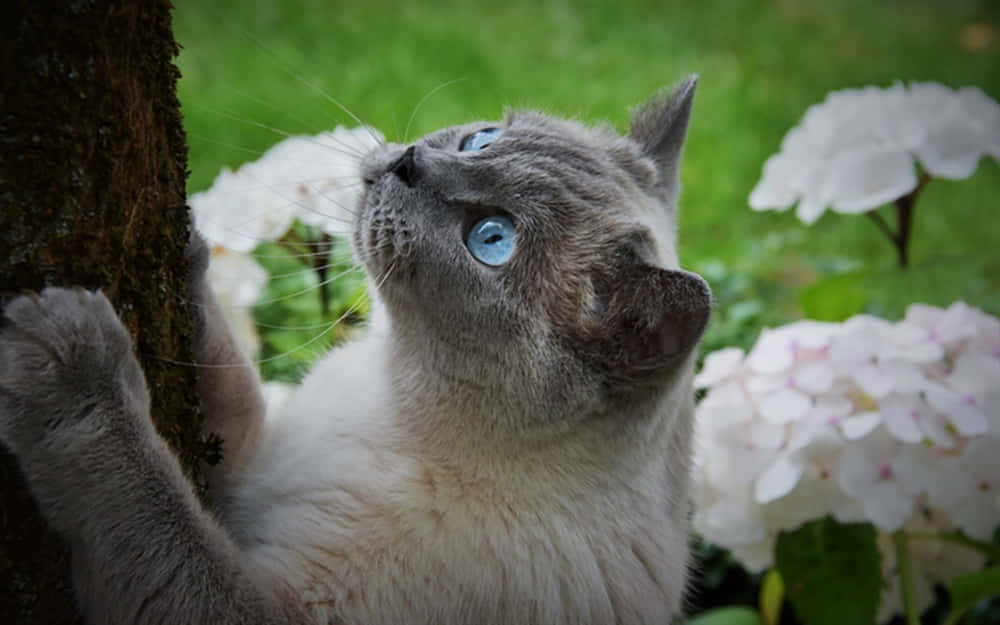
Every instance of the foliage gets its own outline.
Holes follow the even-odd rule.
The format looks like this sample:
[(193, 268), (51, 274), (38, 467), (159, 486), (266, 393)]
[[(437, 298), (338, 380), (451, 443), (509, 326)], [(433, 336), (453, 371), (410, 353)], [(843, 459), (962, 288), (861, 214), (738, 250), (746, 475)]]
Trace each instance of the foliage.
[(828, 518), (807, 523), (797, 530), (780, 534), (775, 550), (775, 565), (787, 587), (788, 599), (803, 622), (809, 625), (840, 625), (847, 622), (856, 625), (874, 625), (882, 588), (879, 552), (874, 528), (869, 524), (840, 524)]

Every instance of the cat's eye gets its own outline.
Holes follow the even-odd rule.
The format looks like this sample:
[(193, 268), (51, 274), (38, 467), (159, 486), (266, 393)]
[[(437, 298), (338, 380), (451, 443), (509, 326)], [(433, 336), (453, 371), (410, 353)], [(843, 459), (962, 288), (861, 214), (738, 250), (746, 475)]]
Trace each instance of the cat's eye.
[(474, 224), (467, 237), (466, 244), (469, 251), (478, 261), (491, 266), (498, 266), (507, 262), (514, 252), (516, 240), (516, 231), (511, 220), (503, 216), (493, 216), (481, 220)]
[(465, 137), (460, 144), (459, 151), (465, 152), (468, 151), (479, 151), (486, 147), (498, 139), (503, 133), (502, 128), (488, 128), (474, 133)]

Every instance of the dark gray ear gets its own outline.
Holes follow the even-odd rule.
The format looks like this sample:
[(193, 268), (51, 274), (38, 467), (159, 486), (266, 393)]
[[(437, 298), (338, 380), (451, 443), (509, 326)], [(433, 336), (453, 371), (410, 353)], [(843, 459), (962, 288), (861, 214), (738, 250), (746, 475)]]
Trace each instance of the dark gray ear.
[(694, 348), (705, 330), (711, 313), (712, 299), (710, 288), (704, 280), (695, 274), (680, 270), (665, 269), (648, 263), (629, 244), (618, 252), (611, 272), (595, 281), (595, 289), (598, 300), (596, 326), (589, 332), (594, 355), (610, 378), (621, 380), (639, 380), (680, 360)]
[(633, 114), (630, 130), (630, 137), (640, 145), (644, 153), (659, 163), (662, 184), (667, 187), (676, 188), (680, 161), (692, 107), (698, 77), (693, 73), (671, 89), (659, 93), (637, 109)]

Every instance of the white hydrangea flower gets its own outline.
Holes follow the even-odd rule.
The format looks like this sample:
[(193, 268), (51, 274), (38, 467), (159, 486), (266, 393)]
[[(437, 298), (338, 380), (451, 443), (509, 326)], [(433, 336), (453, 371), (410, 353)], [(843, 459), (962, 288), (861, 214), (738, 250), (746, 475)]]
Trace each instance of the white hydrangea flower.
[(347, 129), (339, 126), (332, 131), (312, 136), (291, 137), (273, 146), (256, 161), (244, 164), (234, 171), (224, 168), (209, 190), (190, 195), (189, 201), (198, 229), (210, 243), (239, 252), (249, 252), (261, 242), (280, 238), (297, 218), (330, 234), (344, 234), (347, 230), (362, 188), (359, 165), (361, 158), (383, 138), (369, 126)]
[(214, 246), (206, 275), (208, 283), (217, 297), (220, 309), (228, 324), (241, 351), (252, 359), (260, 346), (255, 322), (252, 315), (252, 307), (259, 297), (269, 278), (267, 272), (248, 255), (233, 251), (220, 246)]
[(975, 87), (966, 87), (955, 91), (937, 83), (912, 83), (908, 88), (899, 83), (887, 88), (868, 87), (831, 92), (823, 102), (808, 109), (799, 125), (790, 130), (783, 139), (780, 151), (765, 162), (762, 177), (749, 196), (749, 205), (755, 210), (785, 210), (797, 202), (797, 216), (808, 225), (818, 219), (828, 206), (840, 213), (864, 213), (914, 191), (918, 183), (914, 163), (915, 159), (930, 176), (961, 180), (972, 175), (985, 154), (1000, 160), (1000, 104)]
[(913, 524), (929, 513), (938, 525), (959, 529), (973, 537), (987, 539), (1000, 521), (1000, 321), (959, 301), (946, 309), (914, 304), (897, 324), (862, 314), (841, 324), (798, 322), (763, 332), (748, 354), (730, 348), (707, 356), (695, 384), (709, 390), (696, 409), (697, 451), (695, 528), (707, 540), (729, 549), (750, 570), (769, 567), (777, 534), (830, 514), (840, 522), (871, 521), (884, 535)]

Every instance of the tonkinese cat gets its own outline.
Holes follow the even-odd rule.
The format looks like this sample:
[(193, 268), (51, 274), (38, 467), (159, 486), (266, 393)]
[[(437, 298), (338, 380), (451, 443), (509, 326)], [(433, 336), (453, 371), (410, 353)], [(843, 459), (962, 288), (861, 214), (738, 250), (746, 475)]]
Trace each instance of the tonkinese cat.
[(14, 299), (4, 307), (0, 336), (0, 438), (16, 455), (44, 515), (72, 546), (78, 597), (88, 623), (107, 625), (146, 623), (220, 624), (667, 624), (679, 609), (688, 563), (688, 486), (692, 423), (692, 355), (709, 317), (712, 297), (703, 279), (679, 269), (675, 245), (678, 169), (695, 87), (694, 77), (636, 110), (629, 135), (530, 112), (510, 113), (503, 122), (466, 124), (436, 132), (410, 145), (382, 145), (360, 163), (365, 186), (353, 226), (353, 250), (368, 272), (375, 303), (366, 335), (335, 350), (316, 366), (278, 416), (266, 421), (254, 367), (238, 351), (203, 279), (208, 252), (196, 233), (190, 244), (197, 355), (206, 428), (224, 437), (224, 461), (210, 473), (210, 510), (203, 507), (149, 419), (148, 393), (128, 335), (102, 293), (58, 288)]

